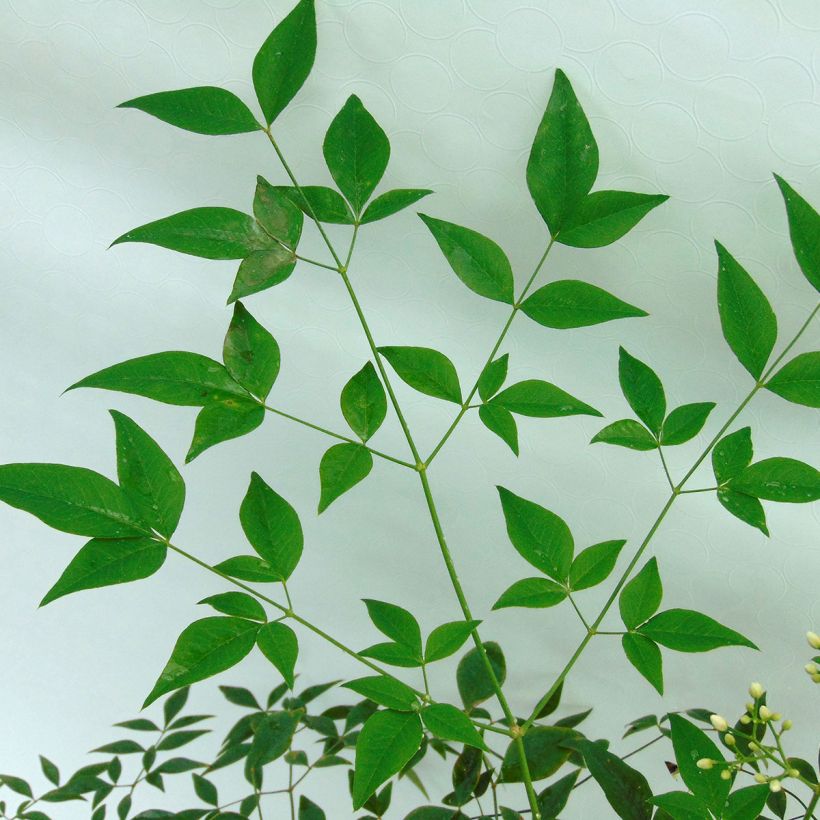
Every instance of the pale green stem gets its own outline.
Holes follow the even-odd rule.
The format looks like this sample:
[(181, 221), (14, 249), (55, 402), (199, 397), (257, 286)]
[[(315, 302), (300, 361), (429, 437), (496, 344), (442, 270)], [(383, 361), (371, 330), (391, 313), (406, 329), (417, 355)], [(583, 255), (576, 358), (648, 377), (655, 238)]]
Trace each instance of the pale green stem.
[(294, 254), (295, 258), (299, 260), (315, 266), (335, 272), (338, 270), (335, 266), (326, 264), (298, 254)]
[(674, 490), (674, 482), (671, 476), (662, 448), (659, 444), (658, 451), (663, 469), (668, 482), (670, 488)]

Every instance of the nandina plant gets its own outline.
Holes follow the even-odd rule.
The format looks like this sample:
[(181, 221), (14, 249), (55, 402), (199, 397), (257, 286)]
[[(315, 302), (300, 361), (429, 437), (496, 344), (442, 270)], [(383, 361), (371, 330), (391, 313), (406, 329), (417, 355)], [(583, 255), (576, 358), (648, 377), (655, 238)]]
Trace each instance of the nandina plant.
[[(431, 478), (436, 458), (471, 411), (518, 456), (517, 417), (602, 416), (590, 401), (538, 377), (509, 384), (505, 341), (518, 314), (546, 328), (565, 330), (648, 316), (644, 310), (590, 283), (571, 279), (538, 282), (554, 244), (593, 249), (614, 243), (667, 199), (665, 195), (594, 189), (598, 173), (598, 145), (568, 77), (558, 70), (527, 164), (526, 185), (546, 228), (537, 262), (517, 294), (510, 262), (497, 242), (467, 227), (423, 212), (419, 215), (456, 277), (477, 297), (499, 302), (499, 330), (475, 381), (464, 384), (453, 361), (435, 349), (376, 341), (357, 293), (354, 250), (370, 225), (414, 205), (433, 192), (423, 189), (377, 190), (390, 158), (390, 140), (359, 98), (351, 95), (328, 127), (322, 151), (336, 188), (301, 183), (277, 142), (276, 121), (311, 72), (317, 46), (312, 0), (301, 0), (264, 41), (251, 70), (262, 120), (237, 96), (223, 88), (201, 87), (151, 94), (121, 104), (190, 131), (214, 136), (256, 133), (268, 140), (281, 165), (282, 180), (258, 178), (250, 214), (223, 207), (197, 207), (130, 230), (113, 243), (144, 242), (208, 259), (241, 259), (228, 299), (232, 307), (221, 363), (195, 352), (153, 352), (104, 368), (71, 386), (129, 393), (199, 410), (186, 463), (216, 445), (254, 431), (271, 412), (335, 440), (319, 463), (319, 514), (349, 491), (365, 492), (374, 457), (386, 460), (423, 494), (437, 547), (463, 617), (423, 635), (412, 612), (376, 598), (363, 601), (381, 640), (362, 650), (350, 647), (341, 631), (305, 620), (287, 588), (305, 547), (300, 519), (273, 468), (253, 473), (238, 513), (248, 548), (212, 566), (172, 539), (187, 495), (182, 473), (138, 422), (114, 410), (118, 481), (84, 468), (54, 464), (10, 464), (0, 467), (0, 498), (59, 530), (90, 538), (44, 597), (43, 604), (80, 591), (143, 579), (161, 570), (169, 552), (224, 580), (225, 591), (197, 602), (215, 611), (184, 628), (144, 702), (146, 707), (164, 697), (162, 718), (141, 716), (117, 724), (131, 734), (95, 749), (104, 758), (63, 779), (53, 761), (40, 758), (49, 787), (37, 795), (24, 777), (1, 775), (0, 784), (21, 799), (0, 802), (0, 817), (44, 820), (62, 800), (88, 799), (93, 820), (104, 818), (108, 804), (120, 819), (278, 817), (320, 820), (328, 795), (310, 793), (310, 772), (331, 765), (348, 769), (351, 810), (384, 817), (398, 778), (423, 801), (406, 819), (558, 817), (581, 784), (593, 779), (620, 818), (745, 818), (815, 816), (820, 790), (814, 765), (786, 752), (784, 734), (793, 723), (775, 712), (757, 682), (736, 724), (702, 707), (632, 720), (625, 735), (652, 729), (652, 739), (627, 754), (611, 752), (609, 740), (588, 738), (580, 727), (590, 711), (554, 718), (579, 656), (594, 649), (597, 635), (617, 635), (627, 662), (662, 695), (664, 651), (698, 653), (731, 646), (756, 648), (751, 638), (701, 612), (663, 607), (662, 556), (653, 554), (654, 539), (670, 509), (691, 493), (710, 493), (734, 517), (768, 535), (763, 501), (804, 504), (820, 499), (820, 472), (802, 461), (774, 456), (754, 459), (751, 429), (737, 419), (761, 389), (808, 408), (820, 408), (820, 351), (796, 353), (795, 346), (812, 328), (820, 285), (820, 215), (788, 182), (779, 177), (795, 259), (807, 282), (805, 322), (781, 341), (768, 298), (728, 248), (716, 242), (718, 315), (726, 343), (750, 376), (749, 394), (733, 409), (698, 400), (669, 409), (662, 380), (649, 364), (620, 349), (617, 376), (631, 415), (604, 424), (592, 441), (658, 456), (669, 484), (669, 495), (639, 543), (627, 544), (601, 522), (599, 543), (578, 546), (561, 514), (562, 498), (497, 488), (511, 548), (531, 567), (528, 576), (499, 592), (494, 608), (552, 608), (544, 624), (578, 618), (584, 635), (569, 658), (553, 658), (555, 673), (537, 703), (524, 703), (505, 687), (507, 657), (492, 634), (492, 614), (472, 611), (447, 540)], [(351, 301), (371, 354), (341, 391), (340, 408), (349, 432), (332, 431), (280, 408), (274, 395), (281, 354), (276, 340), (249, 308), (253, 295), (280, 284), (306, 264), (329, 270)], [(222, 685), (227, 701), (246, 710), (219, 746), (192, 759), (176, 751), (192, 743), (204, 746), (208, 716), (182, 713), (190, 686), (230, 669), (255, 650), (269, 660), (276, 685), (261, 701), (248, 687)], [(363, 677), (295, 688), (300, 629), (311, 631), (363, 665)], [(421, 452), (394, 388), (397, 379), (428, 397), (455, 405), (454, 418), (430, 452)], [(669, 737), (684, 788), (654, 796), (646, 778), (624, 759)], [(134, 789), (144, 783), (162, 790), (167, 780), (183, 772), (192, 777), (194, 807), (177, 813), (159, 808), (134, 813)], [(430, 749), (452, 764), (452, 791), (430, 797), (416, 768)], [(456, 679), (462, 703), (447, 703), (428, 684), (427, 667), (457, 657)], [(715, 432), (681, 476), (668, 469), (665, 450), (689, 443), (708, 423)], [(405, 452), (387, 453), (372, 444), (388, 413), (394, 414), (406, 440)], [(319, 260), (299, 252), (306, 216), (326, 251)], [(211, 781), (212, 772), (235, 767), (238, 792), (227, 796)], [(584, 591), (606, 583), (610, 593), (597, 613), (584, 602)], [(346, 248), (331, 242), (325, 224), (350, 226)], [(710, 458), (715, 481), (692, 488), (691, 478)], [(805, 667), (813, 681), (820, 680), (817, 656)], [(335, 695), (335, 702), (316, 713), (313, 701)]]

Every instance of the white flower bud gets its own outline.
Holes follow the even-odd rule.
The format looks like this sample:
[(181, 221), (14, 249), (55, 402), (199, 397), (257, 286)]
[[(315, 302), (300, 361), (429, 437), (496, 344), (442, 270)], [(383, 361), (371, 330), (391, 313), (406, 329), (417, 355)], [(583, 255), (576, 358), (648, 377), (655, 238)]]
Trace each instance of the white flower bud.
[(755, 709), (755, 705), (754, 702), (750, 701), (745, 704), (746, 709), (748, 713), (753, 713)]
[(748, 747), (751, 751), (755, 751), (759, 750), (759, 746), (753, 741), (748, 742)]
[(767, 721), (773, 718), (773, 714), (771, 711), (766, 705), (762, 705), (759, 710), (759, 716), (763, 721)]
[(708, 770), (712, 769), (714, 765), (714, 761), (708, 758), (702, 758), (697, 761), (696, 765), (699, 769), (704, 770)]
[(726, 734), (724, 738), (724, 742), (726, 745), (731, 747), (736, 745), (736, 741), (733, 735)]
[(786, 731), (790, 730), (793, 726), (793, 723), (791, 719), (787, 719), (783, 721), (782, 726), (782, 731)]
[(744, 725), (747, 725), (751, 723), (751, 718), (747, 715), (743, 714), (740, 718), (740, 723)]
[(814, 649), (820, 649), (820, 635), (812, 631), (808, 631), (806, 635), (809, 645)]
[(726, 720), (721, 716), (713, 713), (710, 717), (710, 721), (713, 727), (719, 732), (726, 732), (728, 728), (728, 724)]
[(769, 782), (769, 788), (771, 792), (779, 792), (782, 790), (782, 786), (779, 780), (774, 779)]
[(817, 674), (820, 670), (815, 663), (810, 663), (806, 664), (804, 668), (808, 675), (812, 675)]
[(758, 699), (764, 695), (765, 691), (763, 686), (758, 682), (753, 682), (748, 689), (749, 693), (753, 698)]
[(782, 714), (778, 712), (776, 712), (771, 715), (771, 720), (776, 721), (778, 721), (782, 719)]
[(796, 778), (800, 776), (800, 771), (794, 768), (791, 768), (785, 773), (787, 777)]
[(724, 769), (720, 771), (720, 776), (722, 780), (730, 780), (732, 775), (729, 769)]
[(812, 681), (815, 683), (820, 683), (820, 672), (818, 672), (818, 673), (811, 676)]
[(758, 783), (762, 784), (768, 782), (768, 778), (764, 774), (760, 773), (758, 773), (754, 775), (754, 780)]

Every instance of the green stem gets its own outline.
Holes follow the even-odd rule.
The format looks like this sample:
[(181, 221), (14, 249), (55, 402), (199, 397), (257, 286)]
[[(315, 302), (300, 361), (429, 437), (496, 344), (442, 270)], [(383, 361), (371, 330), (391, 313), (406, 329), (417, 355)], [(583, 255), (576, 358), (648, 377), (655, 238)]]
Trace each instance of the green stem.
[(804, 820), (811, 820), (814, 816), (814, 811), (817, 807), (820, 802), (820, 791), (815, 790), (815, 792), (807, 808), (804, 816)]
[(586, 628), (588, 632), (590, 628), (589, 624), (580, 610), (571, 594), (568, 593), (567, 597), (585, 628)]
[(659, 443), (658, 447), (658, 451), (663, 469), (668, 483), (670, 488), (674, 490), (674, 482), (671, 476), (662, 448)]
[(337, 267), (323, 263), (313, 259), (303, 256), (299, 254), (294, 254), (295, 258), (299, 260), (315, 266), (335, 272), (337, 272)]

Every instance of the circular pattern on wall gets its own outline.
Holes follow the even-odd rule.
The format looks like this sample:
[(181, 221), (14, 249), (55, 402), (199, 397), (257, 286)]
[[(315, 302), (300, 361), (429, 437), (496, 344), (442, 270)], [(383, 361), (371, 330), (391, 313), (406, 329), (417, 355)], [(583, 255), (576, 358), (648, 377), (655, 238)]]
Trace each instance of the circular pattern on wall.
[(708, 81), (700, 90), (695, 100), (695, 111), (700, 125), (712, 136), (726, 140), (737, 140), (748, 136), (760, 126), (764, 112), (764, 101), (759, 91), (748, 81), (736, 76), (721, 76)]
[(494, 33), (486, 29), (474, 28), (461, 33), (452, 42), (450, 48), (450, 65), (460, 80), (470, 87), (485, 91), (495, 90), (505, 83), (510, 73), (510, 68), (502, 58), (497, 47)]
[(659, 52), (664, 65), (675, 74), (689, 80), (703, 80), (723, 71), (727, 63), (729, 55), (729, 37), (724, 27), (715, 17), (698, 13), (687, 13), (679, 16), (664, 25), (660, 33)]
[(390, 72), (390, 82), (392, 90), (401, 102), (412, 110), (423, 113), (434, 113), (440, 111), (446, 107), (452, 95), (453, 85), (450, 74), (445, 65), (429, 56), (421, 54), (410, 54), (403, 57), (395, 63)]
[(520, 8), (509, 13), (499, 22), (496, 33), (496, 39), (498, 50), (506, 61), (515, 68), (526, 71), (541, 71), (556, 65), (562, 49), (562, 39), (561, 32), (554, 19), (544, 12), (533, 8)]
[(690, 113), (680, 105), (660, 102), (643, 106), (635, 115), (632, 125), (632, 138), (637, 149), (648, 158), (662, 162), (675, 162), (685, 159), (697, 148), (698, 130), (697, 123)]
[(406, 26), (396, 11), (381, 3), (365, 2), (354, 6), (350, 11), (345, 13), (344, 32), (348, 45), (363, 59), (378, 63), (391, 62), (401, 56), (405, 47), (407, 36)]
[(631, 41), (622, 41), (610, 45), (599, 54), (594, 65), (595, 80), (602, 93), (615, 102), (631, 105), (645, 103), (656, 99), (660, 91), (662, 82), (662, 66), (657, 56), (645, 45)]
[(481, 137), (476, 127), (469, 119), (453, 114), (440, 114), (430, 119), (426, 124), (421, 134), (422, 148), (431, 161), (445, 169), (455, 171), (466, 171), (477, 164), (481, 149)]
[(820, 163), (820, 141), (816, 138), (820, 130), (820, 104), (812, 102), (795, 102), (784, 106), (771, 115), (768, 130), (769, 142), (773, 151), (783, 160), (803, 167)]

